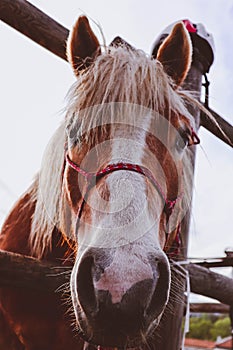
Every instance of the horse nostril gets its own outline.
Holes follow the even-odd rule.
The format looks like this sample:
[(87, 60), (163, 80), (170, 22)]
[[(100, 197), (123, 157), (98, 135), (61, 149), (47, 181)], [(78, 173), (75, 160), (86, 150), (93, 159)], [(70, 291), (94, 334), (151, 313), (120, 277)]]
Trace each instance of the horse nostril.
[(94, 316), (97, 312), (98, 308), (98, 305), (94, 287), (93, 280), (93, 273), (94, 259), (93, 257), (89, 255), (90, 256), (83, 257), (80, 263), (79, 264), (77, 274), (77, 289), (78, 297), (80, 304), (86, 315)]
[(160, 316), (163, 311), (163, 310), (167, 303), (170, 289), (170, 273), (169, 264), (166, 258), (164, 257), (165, 258), (160, 257), (159, 260), (153, 261), (151, 258), (151, 263), (154, 274), (156, 277), (155, 279), (156, 283), (153, 295), (147, 308), (145, 311), (145, 315), (148, 317), (152, 317), (154, 318)]

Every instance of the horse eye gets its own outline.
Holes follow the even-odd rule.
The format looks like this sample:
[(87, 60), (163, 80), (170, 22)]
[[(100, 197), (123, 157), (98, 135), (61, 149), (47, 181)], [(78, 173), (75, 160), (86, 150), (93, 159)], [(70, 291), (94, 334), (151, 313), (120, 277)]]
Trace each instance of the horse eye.
[(71, 128), (73, 129), (69, 130), (68, 134), (70, 139), (73, 140), (77, 135), (77, 129), (75, 128)]
[(80, 126), (80, 124), (76, 121), (74, 124), (73, 119), (75, 116), (75, 114), (74, 113), (71, 119), (66, 127), (66, 132), (68, 137), (71, 142), (76, 142), (78, 137), (78, 133)]
[(179, 133), (176, 139), (176, 141), (175, 145), (176, 149), (180, 152), (189, 144), (189, 136), (186, 132), (182, 130), (183, 131)]

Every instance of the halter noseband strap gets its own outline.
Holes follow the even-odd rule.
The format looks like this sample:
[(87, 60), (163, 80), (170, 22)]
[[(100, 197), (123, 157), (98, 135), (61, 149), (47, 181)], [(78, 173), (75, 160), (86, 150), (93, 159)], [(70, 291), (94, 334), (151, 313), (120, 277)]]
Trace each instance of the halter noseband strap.
[(177, 201), (182, 197), (179, 196), (172, 200), (168, 199), (165, 195), (161, 187), (158, 182), (153, 175), (151, 171), (143, 166), (135, 164), (128, 163), (122, 162), (108, 165), (107, 167), (95, 173), (86, 171), (81, 168), (69, 158), (68, 154), (66, 154), (66, 160), (70, 167), (83, 176), (86, 180), (88, 184), (88, 189), (93, 183), (93, 179), (97, 180), (102, 177), (112, 172), (122, 170), (126, 170), (136, 172), (141, 174), (148, 178), (152, 184), (157, 190), (161, 197), (164, 201), (165, 205), (164, 206), (164, 210), (168, 218), (171, 214)]

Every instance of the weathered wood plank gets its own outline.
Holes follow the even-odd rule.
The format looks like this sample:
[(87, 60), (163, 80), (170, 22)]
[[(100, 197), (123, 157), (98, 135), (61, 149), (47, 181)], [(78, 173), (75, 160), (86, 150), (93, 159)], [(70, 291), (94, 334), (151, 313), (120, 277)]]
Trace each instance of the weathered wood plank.
[(197, 265), (202, 266), (207, 268), (224, 267), (233, 267), (233, 257), (223, 257), (225, 258), (221, 258), (210, 261), (209, 262), (207, 258), (206, 261), (198, 262), (194, 263)]
[[(66, 283), (69, 283), (71, 267), (58, 266), (53, 264), (45, 263), (33, 258), (0, 250), (0, 287), (4, 286), (21, 287), (46, 291), (50, 292), (56, 290)], [(233, 305), (233, 279), (227, 277), (217, 273), (213, 272), (206, 268), (192, 264), (186, 266), (190, 276), (191, 286), (192, 292), (214, 298), (222, 303), (229, 305)]]
[(230, 309), (229, 305), (224, 304), (220, 303), (191, 303), (190, 306), (190, 311), (194, 313), (214, 313), (229, 314)]
[(189, 271), (191, 286), (191, 291), (194, 293), (200, 294), (217, 300), (221, 302), (229, 305), (233, 305), (233, 279), (227, 277), (209, 270), (203, 267), (194, 264), (190, 264), (185, 267)]
[(68, 29), (67, 29), (44, 13), (34, 6), (28, 2), (24, 0), (0, 0), (0, 19), (6, 23), (31, 39), (37, 43), (55, 54), (65, 60), (66, 60), (66, 41), (69, 33)]
[(231, 147), (233, 147), (233, 126), (225, 120), (218, 114), (213, 110), (211, 108), (210, 111), (217, 123), (217, 124), (206, 115), (207, 114), (202, 113), (201, 116), (201, 126), (205, 127), (207, 130), (217, 137), (223, 141)]
[(0, 287), (8, 286), (13, 287), (20, 287), (39, 290), (41, 291), (52, 292), (56, 291), (59, 288), (66, 283), (69, 283), (70, 277), (71, 268), (64, 267), (55, 265), (40, 261), (36, 259), (18, 254), (13, 253), (0, 250)]

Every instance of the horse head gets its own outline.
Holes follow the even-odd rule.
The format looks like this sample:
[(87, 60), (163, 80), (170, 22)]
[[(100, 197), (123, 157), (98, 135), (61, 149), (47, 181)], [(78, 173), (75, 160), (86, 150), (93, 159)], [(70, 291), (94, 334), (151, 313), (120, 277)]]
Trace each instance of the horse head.
[(82, 337), (91, 344), (114, 347), (134, 347), (141, 343), (158, 325), (169, 298), (170, 286), (170, 267), (166, 252), (176, 236), (181, 216), (181, 206), (185, 192), (183, 182), (183, 164), (187, 146), (195, 143), (192, 119), (185, 107), (179, 88), (186, 76), (190, 67), (192, 50), (188, 33), (182, 23), (176, 24), (172, 32), (160, 47), (156, 58), (149, 56), (118, 39), (114, 44), (102, 49), (85, 16), (79, 18), (70, 34), (67, 45), (67, 56), (77, 78), (71, 92), (66, 121), (66, 159), (63, 176), (63, 207), (61, 229), (64, 235), (76, 243), (76, 257), (71, 278), (71, 292), (77, 327)]

